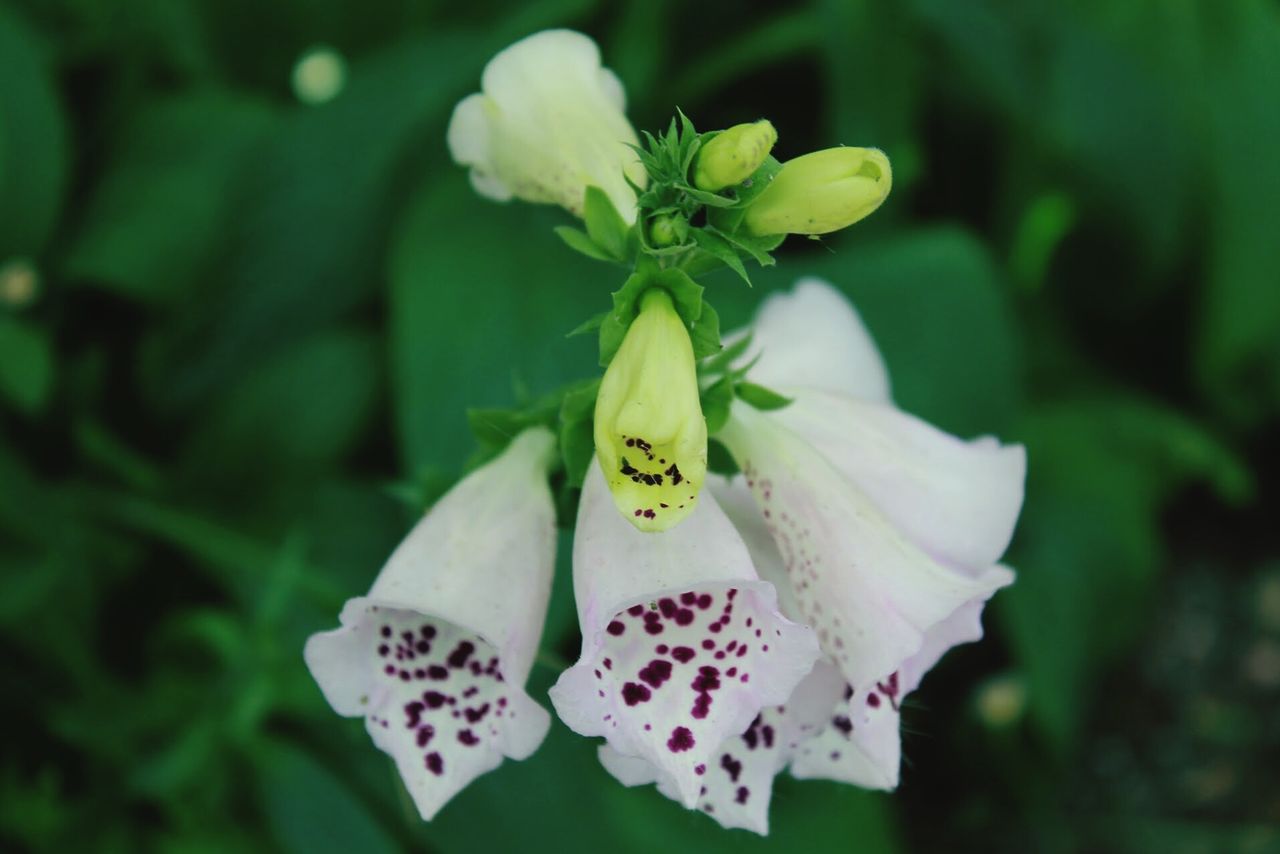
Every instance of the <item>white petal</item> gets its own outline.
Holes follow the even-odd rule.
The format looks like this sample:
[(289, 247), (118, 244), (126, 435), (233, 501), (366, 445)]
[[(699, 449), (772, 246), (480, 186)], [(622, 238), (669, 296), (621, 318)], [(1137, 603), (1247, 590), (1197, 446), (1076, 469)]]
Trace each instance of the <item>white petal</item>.
[(794, 403), (773, 413), (779, 421), (808, 442), (873, 501), (880, 511), (903, 533), (934, 557), (961, 567), (986, 568), (998, 560), (1009, 544), (1023, 501), (1026, 466), (1025, 452), (1021, 445), (1001, 445), (991, 437), (965, 442), (889, 405), (864, 402), (825, 390), (784, 388)]
[(618, 514), (599, 469), (594, 463), (584, 486), (575, 538), (574, 583), (583, 637), (582, 657), (552, 688), (551, 699), (564, 723), (585, 736), (604, 736), (617, 752), (650, 761), (687, 807), (695, 805), (700, 787), (698, 766), (705, 768), (727, 736), (743, 732), (762, 708), (783, 703), (817, 658), (816, 643), (810, 631), (778, 614), (773, 586), (758, 580), (744, 545), (714, 500), (704, 500), (689, 518), (668, 532), (642, 534)]
[(395, 550), (367, 597), (352, 598), (343, 609), (340, 628), (311, 636), (303, 653), (309, 668), (334, 709), (345, 716), (362, 715), (376, 745), (392, 756), (423, 818), (430, 819), (463, 785), (500, 764), (504, 755), (520, 760), (534, 751), (549, 729), (549, 715), (523, 691), (541, 634), (554, 562), (554, 509), (544, 473), (555, 439), (540, 427), (518, 436), (502, 456), (468, 476), (444, 497)]
[(926, 633), (968, 601), (986, 598), (1007, 580), (1006, 574), (989, 570), (972, 578), (937, 561), (902, 536), (869, 499), (820, 454), (770, 415), (738, 404), (721, 436), (742, 468), (783, 557), (793, 592), (806, 622), (816, 629), (825, 654), (835, 662), (849, 683), (861, 691), (888, 677), (922, 648)]
[[(784, 705), (763, 709), (743, 734), (728, 738), (713, 755), (714, 761), (699, 774), (701, 784), (695, 808), (705, 813), (727, 828), (744, 828), (763, 835), (768, 833), (768, 811), (774, 778), (788, 763), (806, 741), (823, 729), (840, 700), (843, 681), (833, 667), (820, 663), (802, 681)], [(606, 745), (600, 748), (599, 756), (602, 766), (627, 787), (657, 782), (660, 793), (679, 802), (681, 798), (675, 784), (647, 760), (621, 754)]]
[(761, 305), (752, 324), (752, 344), (744, 362), (761, 355), (759, 361), (751, 371), (750, 380), (766, 386), (806, 386), (831, 390), (869, 401), (886, 402), (890, 400), (889, 376), (874, 341), (851, 303), (829, 283), (816, 278), (805, 278), (797, 282), (792, 291), (772, 294)]
[(900, 694), (895, 684), (879, 684), (859, 693), (845, 686), (844, 698), (821, 731), (801, 744), (791, 765), (792, 774), (799, 778), (829, 779), (871, 789), (892, 790), (898, 786), (900, 760), (899, 705)]
[(623, 174), (642, 186), (647, 176), (630, 146), (639, 141), (622, 111), (625, 99), (619, 79), (601, 65), (598, 48), (587, 36), (568, 30), (548, 30), (530, 36), (501, 51), (487, 64), (482, 77), (483, 95), (472, 95), (459, 104), (449, 130), (450, 149), (456, 161), (473, 167), (472, 180), (478, 191), (496, 198), (516, 197), (536, 203), (555, 203), (581, 216), (585, 188), (592, 184), (605, 191), (626, 221), (635, 220), (635, 197)]

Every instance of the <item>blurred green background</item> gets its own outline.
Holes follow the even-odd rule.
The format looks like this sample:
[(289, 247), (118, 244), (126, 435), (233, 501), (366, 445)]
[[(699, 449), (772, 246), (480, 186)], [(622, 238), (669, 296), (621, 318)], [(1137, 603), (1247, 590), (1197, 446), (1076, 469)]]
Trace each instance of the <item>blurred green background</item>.
[[(1280, 217), (1280, 8), (1262, 0), (819, 0), (810, 3), (372, 0), (0, 0), (0, 849), (22, 851), (551, 852), (753, 851), (1280, 852)], [(902, 788), (892, 796), (778, 778), (769, 840), (726, 830), (645, 790), (623, 790), (596, 764), (593, 745), (557, 724), (536, 757), (486, 776), (423, 826), (360, 724), (330, 712), (300, 660), (305, 635), (334, 624), (342, 600), (364, 590), (416, 512), (457, 477), (473, 448), (464, 407), (505, 406), (596, 370), (593, 341), (564, 334), (606, 304), (620, 273), (572, 254), (551, 233), (560, 211), (481, 201), (446, 155), (443, 126), (495, 50), (545, 26), (573, 26), (593, 35), (627, 86), (633, 123), (656, 131), (680, 105), (704, 131), (767, 115), (780, 130), (779, 158), (839, 143), (882, 146), (895, 162), (895, 192), (875, 217), (821, 244), (793, 238), (751, 292), (730, 274), (710, 277), (710, 295), (729, 326), (744, 322), (763, 293), (809, 273), (828, 277), (853, 297), (887, 356), (899, 404), (963, 436), (989, 431), (1029, 446), (1028, 502), (1009, 558), (1020, 577), (988, 610), (988, 640), (950, 654), (907, 705)], [(565, 539), (534, 696), (577, 654)], [(330, 45), (348, 64), (336, 98), (318, 99), (297, 63), (316, 45)]]

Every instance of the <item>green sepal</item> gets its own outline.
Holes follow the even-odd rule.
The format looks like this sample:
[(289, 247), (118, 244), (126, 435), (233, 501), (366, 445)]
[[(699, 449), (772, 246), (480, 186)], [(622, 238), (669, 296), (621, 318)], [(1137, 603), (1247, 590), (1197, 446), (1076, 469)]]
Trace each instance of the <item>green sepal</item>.
[(738, 231), (747, 208), (767, 187), (782, 168), (780, 161), (770, 155), (748, 179), (735, 188), (735, 197), (732, 206), (721, 206), (708, 211), (708, 223), (727, 235)]
[(572, 226), (562, 225), (554, 228), (555, 232), (568, 247), (592, 259), (609, 262), (617, 262), (616, 258), (612, 257), (604, 248), (596, 244), (588, 234)]
[[(630, 325), (636, 316), (641, 295), (651, 287), (662, 287), (670, 293), (674, 304), (692, 338), (695, 334), (695, 328), (703, 312), (703, 287), (699, 285), (684, 271), (674, 268), (658, 270), (653, 263), (646, 263), (642, 262), (636, 270), (613, 296), (613, 307), (600, 324), (600, 365), (606, 368), (620, 346)], [(717, 352), (718, 350), (718, 316), (715, 322)]]
[(599, 329), (610, 312), (600, 312), (582, 323), (566, 334), (566, 338), (574, 337), (595, 332)]
[(468, 423), (481, 449), (481, 454), (489, 454), (502, 450), (509, 442), (526, 429), (540, 425), (554, 429), (560, 407), (560, 394), (543, 396), (526, 407), (518, 409), (484, 408), (471, 408), (466, 411)]
[(559, 415), (559, 443), (568, 486), (581, 487), (594, 452), (593, 422), (595, 403), (600, 383), (598, 378), (577, 384), (569, 389), (562, 399)]
[(606, 194), (596, 186), (592, 185), (587, 187), (584, 198), (584, 218), (587, 234), (595, 245), (606, 252), (613, 260), (626, 261), (630, 256), (630, 242), (631, 230)]
[(737, 383), (735, 387), (736, 396), (757, 410), (767, 411), (781, 409), (791, 404), (793, 399), (760, 385), (745, 381)]

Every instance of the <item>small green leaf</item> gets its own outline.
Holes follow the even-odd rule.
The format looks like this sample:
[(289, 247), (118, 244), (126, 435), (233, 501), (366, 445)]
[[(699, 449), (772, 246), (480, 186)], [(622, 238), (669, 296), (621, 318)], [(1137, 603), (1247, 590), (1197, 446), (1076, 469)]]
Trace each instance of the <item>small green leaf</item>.
[(592, 259), (611, 262), (617, 260), (604, 249), (599, 246), (584, 232), (571, 226), (562, 225), (555, 227), (554, 231), (568, 247)]
[(599, 379), (594, 379), (565, 393), (560, 410), (560, 449), (566, 472), (566, 479), (570, 486), (581, 487), (594, 452), (593, 419), (595, 402), (599, 387)]
[(728, 419), (734, 396), (733, 383), (727, 378), (722, 378), (702, 392), (701, 403), (704, 417), (706, 421), (708, 434), (715, 434), (723, 428)]
[(730, 268), (750, 286), (750, 280), (745, 268), (735, 249), (725, 239), (706, 229), (696, 229), (691, 233), (699, 247), (710, 254)]
[(622, 261), (627, 259), (630, 228), (616, 209), (607, 195), (596, 186), (588, 186), (585, 193), (584, 208), (584, 218), (587, 232), (593, 242), (616, 260)]
[(784, 408), (794, 401), (791, 399), (760, 385), (746, 381), (737, 383), (735, 390), (738, 397), (756, 409), (767, 411)]
[(699, 372), (706, 375), (714, 375), (728, 370), (732, 363), (744, 354), (750, 346), (752, 339), (752, 335), (748, 334), (740, 338), (731, 345), (722, 349), (719, 353), (708, 359), (699, 366)]
[(740, 468), (725, 445), (711, 437), (708, 441), (708, 470), (726, 477), (732, 477), (740, 472)]
[(714, 310), (710, 304), (704, 301), (700, 318), (690, 329), (691, 340), (695, 359), (701, 359), (719, 354), (723, 348), (720, 338), (720, 325), (718, 313)]

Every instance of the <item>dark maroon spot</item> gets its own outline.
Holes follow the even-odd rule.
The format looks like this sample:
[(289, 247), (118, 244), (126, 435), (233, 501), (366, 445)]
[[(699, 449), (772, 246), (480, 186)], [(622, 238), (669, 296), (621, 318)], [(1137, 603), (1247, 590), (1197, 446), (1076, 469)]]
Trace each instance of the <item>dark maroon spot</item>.
[(711, 623), (708, 627), (709, 631), (713, 633), (719, 633), (722, 629), (722, 624), (718, 621)]
[(633, 616), (638, 616), (644, 612), (644, 606), (639, 604), (627, 608), (627, 613)]
[(638, 678), (655, 689), (660, 688), (662, 684), (670, 678), (672, 673), (672, 663), (663, 659), (654, 659), (644, 668), (639, 671)]
[(428, 624), (424, 624), (420, 629), (421, 634), (428, 640), (433, 639), (436, 635), (436, 629), (432, 626)]
[(645, 510), (643, 515), (647, 518), (652, 519), (656, 517), (655, 511), (651, 508)]
[(679, 726), (673, 729), (670, 737), (667, 742), (667, 746), (671, 752), (676, 753), (687, 751), (693, 747), (695, 742), (692, 732), (688, 728)]
[(771, 726), (765, 725), (761, 731), (762, 737), (766, 748), (772, 748), (774, 743), (774, 730)]
[(449, 672), (447, 668), (441, 665), (432, 665), (427, 668), (427, 675), (434, 680), (443, 680), (447, 678), (449, 674)]
[(608, 624), (607, 629), (608, 633), (614, 636), (619, 636), (623, 634), (625, 630), (625, 626), (621, 621), (613, 620)]
[(489, 711), (490, 707), (490, 703), (485, 703), (477, 708), (467, 708), (464, 713), (466, 718), (469, 723), (476, 723), (482, 720)]
[(415, 647), (417, 653), (424, 654), (428, 653), (430, 650), (430, 644), (425, 640), (420, 640), (416, 642)]
[(682, 646), (674, 648), (671, 652), (672, 658), (681, 663), (686, 663), (693, 659), (696, 654), (694, 650), (688, 647)]
[[(700, 764), (694, 767), (695, 774), (700, 776), (704, 774), (706, 769), (705, 764)], [(703, 791), (705, 794), (705, 786)]]
[(431, 752), (425, 758), (425, 764), (428, 770), (432, 773), (438, 776), (442, 774), (444, 769), (443, 759), (439, 753)]
[(680, 600), (681, 604), (687, 606), (692, 606), (696, 604), (697, 600), (697, 594), (692, 591), (681, 593)]
[(752, 627), (753, 623), (753, 619), (752, 617), (748, 617), (745, 624), (748, 628)]
[(640, 509), (636, 509), (633, 515), (636, 517), (641, 517), (643, 511)]
[(414, 670), (414, 677), (420, 680), (426, 677), (426, 670), (419, 668)]
[(711, 607), (713, 600), (712, 595), (703, 592), (698, 598), (697, 603), (697, 607), (703, 610), (705, 610)]
[(727, 592), (727, 599), (731, 601), (735, 598), (738, 592), (737, 588), (730, 588)]
[(832, 722), (834, 727), (847, 737), (849, 736), (853, 729), (853, 725), (850, 719), (845, 716), (841, 715), (833, 717)]
[(693, 622), (694, 616), (693, 611), (687, 608), (681, 608), (677, 610), (674, 618), (676, 623), (681, 626), (685, 626), (689, 625)]
[(748, 647), (745, 644), (738, 648), (737, 657), (742, 657), (746, 655), (748, 651)]
[(409, 681), (411, 677), (410, 671), (406, 670), (400, 670), (398, 676), (403, 681)]
[(430, 725), (423, 725), (417, 732), (416, 738), (417, 746), (420, 748), (427, 746), (435, 733), (434, 727)]
[(746, 804), (749, 796), (749, 789), (746, 787), (739, 787), (736, 792), (735, 802), (739, 804)]
[(612, 663), (610, 658), (604, 658), (603, 663), (605, 669), (611, 669)]
[(393, 665), (389, 664), (384, 667), (384, 672), (388, 675), (393, 675), (396, 673), (396, 669)]
[(660, 621), (654, 621), (645, 623), (645, 631), (653, 636), (663, 632), (664, 628)]
[(466, 664), (468, 659), (475, 650), (475, 646), (470, 642), (465, 640), (460, 642), (453, 652), (448, 657), (447, 661), (450, 667), (461, 668)]
[(757, 748), (759, 740), (759, 734), (758, 730), (761, 723), (761, 716), (757, 715), (747, 730), (743, 733), (742, 738), (744, 742), (751, 751)]
[(729, 775), (732, 782), (737, 782), (742, 770), (742, 765), (740, 761), (734, 759), (731, 755), (726, 753), (722, 757), (720, 765)]
[(880, 704), (880, 697), (876, 693), (872, 692), (867, 695), (867, 704), (873, 708), (878, 708)]
[(384, 625), (381, 629), (380, 635), (384, 638), (388, 638), (391, 636), (392, 632), (389, 626)]
[(389, 646), (386, 644), (381, 644), (378, 648), (378, 652), (379, 656), (385, 657), (389, 652)]
[(655, 647), (656, 653), (661, 654), (667, 654), (669, 647), (665, 644), (660, 644)]
[(726, 676), (731, 678), (737, 675), (737, 667), (729, 667), (725, 674)]
[(467, 746), (473, 746), (479, 743), (479, 740), (470, 729), (464, 729), (458, 732), (457, 738), (460, 743)]
[(446, 697), (442, 693), (435, 691), (428, 691), (423, 694), (423, 699), (427, 707), (433, 709), (439, 708), (446, 703)]
[(658, 607), (663, 617), (670, 618), (676, 613), (677, 606), (674, 600), (668, 597), (665, 597), (658, 601)]
[(693, 718), (701, 720), (706, 718), (712, 702), (710, 693), (700, 693), (696, 698), (690, 713)]
[(738, 643), (736, 640), (731, 640), (726, 646), (725, 651), (730, 652), (734, 651), (737, 647)]
[(715, 644), (714, 640), (708, 638), (703, 640), (701, 644), (702, 648), (706, 650), (710, 650), (715, 648)]
[(649, 688), (644, 685), (631, 682), (626, 682), (622, 689), (622, 695), (624, 700), (628, 706), (634, 706), (640, 703), (648, 701), (651, 697), (651, 692)]
[(726, 656), (726, 652), (722, 650), (716, 652), (714, 657), (718, 660), (723, 660)]

